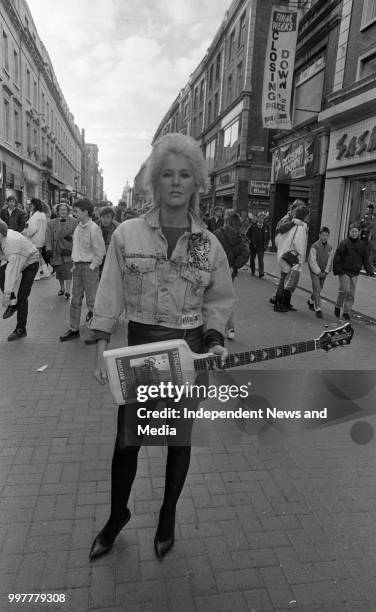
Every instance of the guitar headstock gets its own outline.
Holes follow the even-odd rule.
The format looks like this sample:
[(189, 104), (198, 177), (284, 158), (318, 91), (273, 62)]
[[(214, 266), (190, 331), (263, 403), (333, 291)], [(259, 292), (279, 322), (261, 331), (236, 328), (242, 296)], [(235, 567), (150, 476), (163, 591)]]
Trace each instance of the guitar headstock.
[(346, 323), (342, 325), (333, 329), (329, 329), (324, 331), (320, 336), (318, 340), (321, 348), (327, 351), (331, 349), (339, 346), (348, 345), (351, 343), (354, 333), (354, 331), (350, 323)]

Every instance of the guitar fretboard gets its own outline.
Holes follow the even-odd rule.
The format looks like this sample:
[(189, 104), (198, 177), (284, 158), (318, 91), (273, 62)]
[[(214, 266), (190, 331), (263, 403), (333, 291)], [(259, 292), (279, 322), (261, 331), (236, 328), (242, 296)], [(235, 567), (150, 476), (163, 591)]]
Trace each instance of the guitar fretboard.
[(194, 360), (194, 366), (196, 371), (205, 371), (214, 369), (216, 367), (221, 367), (221, 369), (227, 369), (237, 367), (254, 363), (298, 354), (315, 350), (321, 347), (319, 340), (309, 340), (295, 343), (248, 351), (239, 353), (233, 353), (229, 354), (223, 366), (220, 366), (221, 362), (220, 356), (216, 356), (205, 358), (199, 358)]

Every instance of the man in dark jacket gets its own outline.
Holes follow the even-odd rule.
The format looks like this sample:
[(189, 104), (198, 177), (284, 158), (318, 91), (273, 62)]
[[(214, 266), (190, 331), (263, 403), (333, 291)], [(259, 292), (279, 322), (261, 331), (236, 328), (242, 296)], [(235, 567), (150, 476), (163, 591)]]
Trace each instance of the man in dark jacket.
[[(99, 212), (99, 219), (97, 223), (101, 229), (105, 245), (106, 251), (107, 252), (113, 233), (119, 224), (115, 219), (115, 212), (113, 208), (108, 206), (102, 208)], [(105, 258), (104, 259), (99, 267), (99, 275), (101, 276), (103, 269)]]
[[(216, 230), (213, 234), (217, 237), (225, 251), (232, 273), (233, 282), (236, 277), (240, 268), (247, 262), (249, 255), (249, 248), (246, 240), (241, 234), (240, 230), (242, 221), (240, 215), (235, 211), (227, 211), (226, 221), (224, 226)], [(226, 334), (228, 339), (234, 339), (235, 331), (232, 312), (226, 326)]]
[(249, 242), (250, 248), (250, 266), (252, 275), (255, 276), (255, 260), (257, 254), (258, 264), (259, 279), (264, 278), (264, 256), (266, 241), (266, 227), (264, 223), (264, 217), (263, 213), (259, 213), (257, 217), (257, 222), (250, 225), (247, 231), (246, 236)]
[(207, 226), (209, 231), (213, 233), (224, 225), (223, 210), (220, 206), (216, 206), (214, 209), (214, 215), (208, 219)]
[(349, 321), (352, 306), (354, 302), (356, 286), (360, 271), (363, 266), (369, 276), (374, 275), (369, 261), (367, 245), (360, 239), (360, 233), (358, 224), (351, 224), (349, 228), (349, 237), (341, 241), (335, 253), (333, 261), (333, 274), (339, 276), (339, 290), (336, 305), (334, 311), (335, 316), (339, 318), (341, 315), (341, 309), (343, 306), (343, 318)]
[(24, 231), (26, 220), (26, 216), (23, 210), (17, 206), (17, 202), (15, 196), (8, 196), (6, 200), (6, 204), (1, 211), (0, 217), (7, 225), (9, 229), (20, 232)]

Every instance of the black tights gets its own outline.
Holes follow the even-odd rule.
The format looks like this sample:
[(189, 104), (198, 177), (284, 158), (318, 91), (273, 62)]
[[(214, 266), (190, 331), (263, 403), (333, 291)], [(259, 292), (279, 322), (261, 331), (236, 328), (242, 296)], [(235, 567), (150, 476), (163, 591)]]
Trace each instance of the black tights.
[[(111, 484), (111, 510), (110, 517), (102, 532), (102, 540), (113, 539), (117, 534), (126, 516), (129, 497), (137, 469), (137, 463), (140, 446), (129, 446), (121, 447), (117, 440), (115, 447), (112, 461)], [(165, 490), (162, 508), (168, 516), (175, 512), (176, 505), (184, 485), (190, 464), (191, 446), (168, 446), (165, 480)], [(163, 525), (161, 525), (160, 536), (163, 541)]]

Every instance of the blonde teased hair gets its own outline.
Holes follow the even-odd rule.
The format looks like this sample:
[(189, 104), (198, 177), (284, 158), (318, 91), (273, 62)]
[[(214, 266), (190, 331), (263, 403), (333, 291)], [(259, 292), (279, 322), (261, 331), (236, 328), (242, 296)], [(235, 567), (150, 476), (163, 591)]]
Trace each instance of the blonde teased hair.
[(160, 199), (157, 187), (157, 180), (166, 157), (171, 154), (182, 155), (186, 157), (191, 167), (195, 183), (196, 191), (192, 196), (189, 205), (189, 209), (196, 214), (199, 214), (199, 191), (207, 191), (209, 184), (209, 180), (206, 162), (199, 144), (196, 140), (189, 136), (178, 133), (168, 133), (160, 138), (154, 145), (151, 153), (146, 162), (145, 172), (144, 187), (151, 195), (155, 204), (160, 204)]

